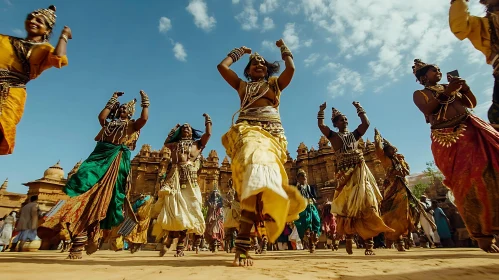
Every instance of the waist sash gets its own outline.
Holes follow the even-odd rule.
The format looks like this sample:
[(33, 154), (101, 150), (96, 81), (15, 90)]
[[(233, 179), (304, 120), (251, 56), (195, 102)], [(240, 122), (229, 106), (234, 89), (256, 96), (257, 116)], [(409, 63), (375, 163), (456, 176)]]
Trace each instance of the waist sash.
[(10, 88), (25, 88), (26, 84), (29, 80), (29, 77), (20, 73), (15, 72), (4, 69), (0, 69), (0, 116), (2, 113), (2, 108), (8, 96)]

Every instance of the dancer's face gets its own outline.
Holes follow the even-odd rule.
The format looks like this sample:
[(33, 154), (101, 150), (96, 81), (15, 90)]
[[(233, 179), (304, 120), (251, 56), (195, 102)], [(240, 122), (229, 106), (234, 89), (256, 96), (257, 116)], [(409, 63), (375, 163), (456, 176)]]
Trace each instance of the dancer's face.
[(342, 115), (342, 116), (337, 117), (334, 122), (334, 126), (340, 130), (343, 130), (347, 128), (348, 126), (348, 121), (347, 117)]
[(128, 118), (128, 114), (126, 110), (126, 106), (120, 106), (119, 110), (118, 111), (120, 119), (124, 119), (123, 120)]
[(48, 35), (50, 30), (47, 25), (43, 16), (39, 15), (35, 15), (32, 13), (27, 16), (27, 17), (25, 21), (25, 29), (30, 36), (39, 36)]
[(181, 129), (181, 135), (182, 139), (188, 139), (192, 138), (192, 128), (188, 125), (183, 125)]
[(265, 60), (261, 57), (257, 57), (251, 60), (249, 70), (249, 76), (250, 74), (252, 80), (259, 80), (266, 77), (267, 75), (267, 68)]
[(427, 81), (431, 83), (439, 83), (442, 78), (442, 74), (439, 68), (437, 67), (431, 66), (429, 70), (427, 72), (425, 76)]

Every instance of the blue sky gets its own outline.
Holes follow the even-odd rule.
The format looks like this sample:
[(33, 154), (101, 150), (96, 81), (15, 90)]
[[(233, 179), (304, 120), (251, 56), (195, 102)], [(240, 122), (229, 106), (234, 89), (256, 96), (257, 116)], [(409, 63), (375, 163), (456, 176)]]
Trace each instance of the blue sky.
[[(100, 128), (96, 117), (114, 91), (125, 91), (122, 101), (139, 98), (139, 90), (144, 89), (151, 97), (150, 120), (142, 130), (136, 153), (144, 143), (152, 144), (153, 149), (160, 149), (170, 129), (177, 123), (190, 122), (195, 128), (204, 129), (203, 113), (209, 113), (213, 120), (213, 135), (205, 153), (214, 148), (222, 159), (226, 154), (219, 138), (229, 129), (231, 116), (238, 108), (239, 101), (236, 93), (219, 75), (216, 66), (232, 48), (246, 45), (271, 60), (280, 60), (279, 50), (272, 44), (282, 37), (294, 54), (296, 67), (295, 78), (282, 95), (281, 114), (289, 144), (288, 148), (294, 158), (300, 142), (316, 147), (320, 136), (316, 123), (316, 116), (320, 103), (328, 101), (328, 115), (333, 105), (348, 116), (352, 129), (359, 124), (352, 101), (359, 101), (364, 107), (371, 122), (367, 137), (372, 139), (374, 126), (405, 155), (414, 172), (421, 172), (432, 158), (428, 126), (412, 101), (412, 93), (420, 87), (411, 73), (412, 60), (417, 57), (429, 63), (438, 63), (445, 73), (458, 68), (461, 76), (468, 80), (479, 101), (476, 114), (484, 118), (491, 98), (493, 83), (489, 66), (485, 65), (483, 56), (472, 48), (468, 41), (459, 42), (448, 29), (448, 0), (401, 1), (397, 0), (292, 0), (189, 0), (184, 1), (78, 0), (0, 0), (0, 34), (24, 36), (23, 25), (26, 14), (35, 9), (53, 4), (57, 7), (57, 24), (52, 41), (54, 45), (63, 26), (68, 24), (74, 32), (68, 47), (69, 65), (62, 69), (50, 69), (28, 85), (28, 97), (23, 118), (18, 126), (15, 154), (0, 158), (0, 180), (9, 177), (9, 191), (25, 193), (28, 189), (20, 184), (42, 177), (44, 170), (60, 160), (66, 173), (81, 159), (86, 159), (95, 146), (94, 138)], [(240, 76), (247, 61), (245, 57), (233, 67)], [(483, 8), (473, 3), (472, 13), (481, 15)]]

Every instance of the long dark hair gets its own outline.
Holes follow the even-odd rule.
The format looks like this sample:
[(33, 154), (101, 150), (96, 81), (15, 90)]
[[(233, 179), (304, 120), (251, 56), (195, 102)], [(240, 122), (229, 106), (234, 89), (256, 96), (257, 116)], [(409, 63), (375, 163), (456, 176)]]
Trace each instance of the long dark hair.
[[(268, 62), (265, 58), (264, 60), (265, 61), (265, 65), (267, 68), (267, 74), (265, 77), (266, 81), (267, 80), (272, 76), (280, 71), (280, 65), (278, 61), (276, 61), (273, 63)], [(244, 70), (244, 76), (248, 79), (246, 80), (251, 80), (251, 76), (249, 74), (249, 70), (253, 59), (249, 61)]]

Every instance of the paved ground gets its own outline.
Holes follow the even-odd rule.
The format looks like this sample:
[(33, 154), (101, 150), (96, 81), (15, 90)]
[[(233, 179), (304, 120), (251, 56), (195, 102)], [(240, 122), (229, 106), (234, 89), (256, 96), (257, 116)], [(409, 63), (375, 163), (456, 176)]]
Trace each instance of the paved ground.
[(33, 253), (0, 253), (0, 263), (3, 267), (0, 271), (0, 279), (13, 280), (21, 279), (42, 280), (48, 279), (53, 280), (74, 280), (78, 279), (93, 280), (107, 279), (111, 280), (168, 279), (240, 279), (336, 279), (355, 280), (374, 279), (391, 280), (400, 279), (444, 279), (475, 280), (499, 279), (499, 255), (488, 254), (476, 249), (414, 249), (403, 254), (392, 250), (376, 250), (377, 256), (364, 256), (363, 250), (355, 250), (353, 256), (348, 256), (344, 251), (336, 252), (321, 250), (312, 255), (303, 251), (291, 251), (269, 252), (265, 255), (256, 257), (255, 267), (237, 268), (231, 266), (233, 255), (222, 252), (215, 254), (203, 251), (198, 255), (188, 251), (183, 258), (173, 258), (173, 252), (168, 252), (165, 257), (159, 258), (155, 251), (143, 251), (132, 255), (128, 252), (100, 251), (79, 261), (65, 261), (66, 254), (50, 251), (41, 251)]

